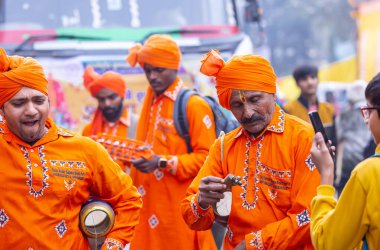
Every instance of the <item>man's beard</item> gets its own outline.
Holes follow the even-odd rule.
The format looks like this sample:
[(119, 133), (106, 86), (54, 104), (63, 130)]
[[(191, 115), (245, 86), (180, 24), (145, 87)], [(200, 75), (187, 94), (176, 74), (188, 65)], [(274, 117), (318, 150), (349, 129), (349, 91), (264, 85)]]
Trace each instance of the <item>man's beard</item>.
[(107, 107), (101, 110), (102, 113), (106, 120), (110, 122), (114, 122), (122, 115), (123, 105), (123, 101), (122, 103), (121, 101), (119, 106), (115, 108), (116, 107)]

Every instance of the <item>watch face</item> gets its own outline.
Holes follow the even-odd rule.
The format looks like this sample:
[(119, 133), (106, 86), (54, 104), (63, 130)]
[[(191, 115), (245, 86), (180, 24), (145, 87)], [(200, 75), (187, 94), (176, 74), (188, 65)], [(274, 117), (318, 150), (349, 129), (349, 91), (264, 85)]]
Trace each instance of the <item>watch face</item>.
[(159, 159), (159, 164), (158, 164), (160, 168), (165, 168), (167, 165), (167, 160), (165, 159), (161, 159), (163, 158)]
[(232, 193), (229, 191), (223, 193), (225, 197), (218, 202), (216, 204), (214, 208), (214, 212), (221, 216), (229, 216), (230, 212), (231, 212), (232, 198)]

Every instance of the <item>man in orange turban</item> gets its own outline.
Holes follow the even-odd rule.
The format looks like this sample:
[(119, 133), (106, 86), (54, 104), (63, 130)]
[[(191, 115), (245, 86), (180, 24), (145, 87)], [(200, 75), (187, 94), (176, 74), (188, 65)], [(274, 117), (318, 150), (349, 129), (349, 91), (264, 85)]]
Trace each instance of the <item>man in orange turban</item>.
[(140, 196), (136, 188), (132, 185), (132, 181), (108, 155), (102, 146), (87, 138), (75, 134), (63, 128), (57, 126), (48, 116), (49, 112), (48, 83), (41, 65), (35, 59), (16, 56), (8, 56), (4, 50), (0, 47), (0, 113), (6, 121), (3, 131), (0, 131), (0, 189), (0, 249), (89, 249), (88, 240), (84, 237), (79, 227), (79, 216), (82, 205), (86, 202), (91, 194), (108, 203), (112, 206), (116, 214), (115, 223), (111, 231), (107, 234), (102, 249), (123, 249), (126, 244), (130, 242), (133, 236), (135, 227), (139, 220), (139, 214), (142, 204)]
[[(96, 136), (102, 132), (111, 136), (123, 137), (134, 139), (135, 137), (137, 122), (137, 116), (130, 111), (128, 107), (123, 103), (126, 90), (126, 85), (121, 75), (115, 72), (108, 71), (101, 75), (95, 72), (92, 67), (87, 67), (83, 76), (85, 87), (98, 102), (98, 106), (95, 112), (92, 122), (86, 125), (83, 130), (82, 135), (87, 136)], [(127, 163), (119, 160), (117, 162), (123, 170), (129, 172), (129, 168), (127, 167)]]
[[(266, 59), (255, 55), (235, 56), (225, 63), (217, 51), (211, 51), (202, 60), (201, 72), (216, 79), (217, 94), (221, 105), (231, 111), (242, 126), (217, 139), (211, 148), (206, 161), (187, 191), (187, 198), (182, 201), (182, 214), (187, 224), (194, 230), (205, 230), (211, 227), (215, 219), (214, 208), (219, 215), (228, 216), (218, 220), (225, 223), (227, 231), (224, 242), (224, 249), (313, 249), (310, 238), (309, 226), (310, 218), (310, 203), (319, 182), (319, 174), (310, 158), (310, 150), (314, 131), (309, 124), (293, 116), (285, 114), (276, 103), (276, 76), (272, 67)], [(230, 187), (224, 179), (229, 173), (241, 178), (241, 185)], [(227, 196), (226, 190), (231, 190), (231, 196)], [(230, 198), (222, 199), (225, 195)]]
[(136, 230), (136, 236), (131, 244), (131, 250), (138, 249), (215, 249), (215, 244), (210, 231), (198, 232), (190, 230), (183, 221), (179, 205), (189, 185), (198, 172), (207, 155), (209, 148), (215, 139), (215, 126), (211, 108), (201, 97), (194, 95), (190, 97), (187, 106), (187, 114), (192, 152), (188, 152), (185, 140), (177, 133), (173, 120), (174, 103), (180, 91), (184, 86), (183, 82), (177, 75), (180, 66), (181, 52), (174, 40), (168, 35), (153, 35), (142, 45), (138, 44), (130, 50), (127, 60), (134, 67), (138, 62), (143, 68), (149, 83), (137, 129), (137, 139), (146, 142), (156, 154), (150, 159), (141, 158), (133, 162), (131, 173), (134, 182), (142, 196), (144, 205), (141, 215), (140, 222)]

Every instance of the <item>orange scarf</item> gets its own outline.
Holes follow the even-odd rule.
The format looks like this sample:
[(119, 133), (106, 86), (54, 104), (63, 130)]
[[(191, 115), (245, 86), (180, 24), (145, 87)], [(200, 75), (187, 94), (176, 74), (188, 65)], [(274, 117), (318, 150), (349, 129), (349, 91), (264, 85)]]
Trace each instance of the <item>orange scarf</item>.
[(155, 96), (155, 94), (150, 86), (148, 86), (146, 93), (146, 95), (144, 99), (142, 108), (138, 122), (138, 124), (136, 132), (136, 139), (138, 140), (145, 141), (148, 131), (149, 127), (150, 111), (153, 100)]
[(24, 87), (35, 89), (41, 92), (46, 95), (48, 95), (48, 81), (45, 76), (44, 71), (41, 65), (34, 59), (29, 57), (13, 56), (8, 56), (3, 48), (0, 48), (0, 107), (1, 107)]
[(230, 100), (233, 89), (259, 91), (270, 93), (276, 93), (276, 76), (272, 67), (268, 61), (262, 57), (254, 55), (234, 56), (228, 61), (226, 62), (221, 58), (218, 51), (212, 50), (201, 59), (202, 64), (200, 70), (204, 75), (216, 77), (216, 88), (220, 104), (225, 108), (230, 109)]

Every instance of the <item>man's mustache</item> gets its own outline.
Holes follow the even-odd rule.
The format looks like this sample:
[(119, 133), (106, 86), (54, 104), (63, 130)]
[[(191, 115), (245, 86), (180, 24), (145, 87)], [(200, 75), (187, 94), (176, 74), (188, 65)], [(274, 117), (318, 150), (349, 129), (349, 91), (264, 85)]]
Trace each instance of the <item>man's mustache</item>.
[(259, 121), (264, 121), (264, 116), (258, 114), (254, 114), (249, 118), (243, 118), (241, 121), (242, 124), (246, 124), (253, 123)]
[(113, 112), (117, 112), (117, 108), (111, 107), (107, 107), (103, 109), (103, 112), (107, 112), (108, 113)]

